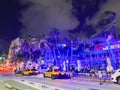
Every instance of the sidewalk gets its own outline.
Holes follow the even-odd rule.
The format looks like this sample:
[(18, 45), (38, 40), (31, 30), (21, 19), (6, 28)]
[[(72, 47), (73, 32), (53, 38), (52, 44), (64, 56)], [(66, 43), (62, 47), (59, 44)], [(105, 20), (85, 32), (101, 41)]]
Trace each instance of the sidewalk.
[(79, 74), (72, 78), (74, 80), (88, 80), (96, 82), (101, 82), (99, 81), (104, 82), (113, 82), (107, 78), (104, 79), (106, 80), (102, 79), (101, 80), (97, 77), (93, 78), (90, 76), (86, 74), (87, 75), (83, 74)]

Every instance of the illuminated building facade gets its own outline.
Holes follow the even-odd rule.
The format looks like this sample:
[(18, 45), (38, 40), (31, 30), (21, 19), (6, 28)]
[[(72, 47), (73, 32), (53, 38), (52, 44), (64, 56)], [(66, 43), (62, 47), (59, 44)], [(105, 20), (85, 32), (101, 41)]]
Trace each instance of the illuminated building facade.
[(107, 66), (107, 62), (106, 61), (109, 56), (112, 65), (115, 69), (118, 68), (120, 68), (120, 41), (118, 40), (108, 40), (110, 41), (105, 40), (103, 41), (97, 45), (96, 46), (95, 44), (93, 49), (82, 53), (82, 57), (81, 60), (84, 64), (88, 63), (92, 66), (94, 67), (97, 66), (95, 67), (102, 65), (100, 64), (105, 64), (103, 65)]

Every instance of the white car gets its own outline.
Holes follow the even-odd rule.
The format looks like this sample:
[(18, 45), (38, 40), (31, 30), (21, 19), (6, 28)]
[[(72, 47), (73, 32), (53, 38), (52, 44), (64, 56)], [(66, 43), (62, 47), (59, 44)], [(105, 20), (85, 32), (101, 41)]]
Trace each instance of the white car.
[(111, 76), (111, 80), (114, 82), (118, 83), (120, 86), (120, 69), (116, 70), (115, 71)]

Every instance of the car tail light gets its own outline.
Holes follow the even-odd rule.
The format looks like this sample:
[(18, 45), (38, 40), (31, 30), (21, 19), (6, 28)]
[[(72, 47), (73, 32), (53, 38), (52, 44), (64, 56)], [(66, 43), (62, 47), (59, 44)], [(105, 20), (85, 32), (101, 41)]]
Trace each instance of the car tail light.
[(60, 71), (59, 74), (61, 74)]

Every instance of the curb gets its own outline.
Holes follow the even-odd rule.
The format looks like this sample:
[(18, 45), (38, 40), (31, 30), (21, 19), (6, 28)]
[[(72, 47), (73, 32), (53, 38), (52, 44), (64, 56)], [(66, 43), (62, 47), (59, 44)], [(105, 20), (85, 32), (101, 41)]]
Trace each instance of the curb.
[(84, 80), (97, 82), (113, 82), (110, 80), (102, 80), (89, 78), (71, 78), (74, 80)]

